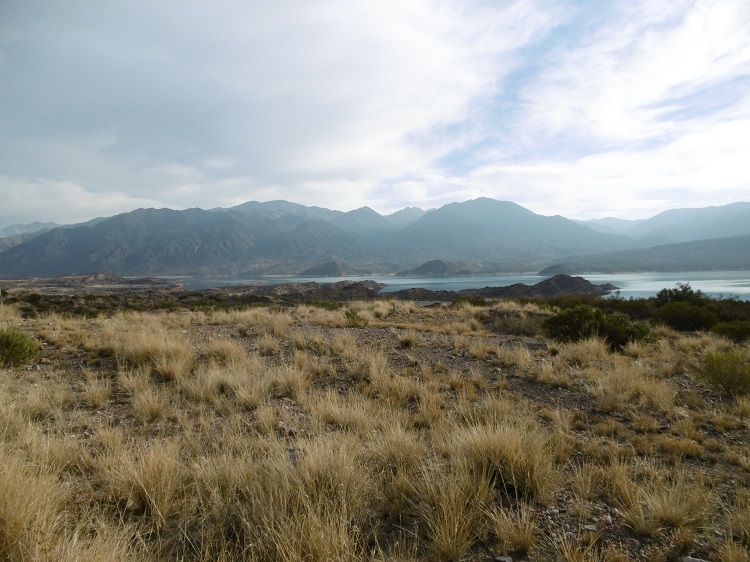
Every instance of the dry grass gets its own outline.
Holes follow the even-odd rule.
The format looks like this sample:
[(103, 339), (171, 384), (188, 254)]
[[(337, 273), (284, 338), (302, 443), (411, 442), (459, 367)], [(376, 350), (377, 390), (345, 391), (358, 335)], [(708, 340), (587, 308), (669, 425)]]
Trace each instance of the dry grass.
[(450, 436), (451, 441), (446, 444), (448, 455), (464, 463), (478, 474), (485, 474), (489, 476), (493, 484), (512, 494), (519, 494), (543, 501), (549, 500), (557, 483), (558, 474), (555, 469), (552, 455), (548, 445), (548, 436), (538, 430), (506, 422), (499, 424), (485, 424), (454, 430)]
[(626, 524), (637, 533), (648, 536), (652, 536), (660, 532), (663, 527), (681, 528), (688, 527), (695, 527), (701, 524), (708, 508), (712, 504), (711, 492), (699, 482), (689, 482), (677, 472), (673, 474), (657, 468), (643, 482), (626, 487), (624, 506), (624, 516)]
[(504, 552), (516, 554), (526, 554), (532, 549), (539, 531), (534, 512), (527, 505), (521, 504), (516, 509), (493, 509), (489, 514), (490, 528), (496, 539), (500, 548)]
[[(710, 391), (691, 377), (707, 351), (738, 352), (736, 345), (707, 335), (682, 335), (658, 328), (655, 342), (628, 346), (615, 355), (598, 339), (562, 345), (502, 331), (502, 322), (483, 332), (484, 315), (541, 315), (533, 306), (502, 302), (483, 309), (467, 305), (423, 309), (403, 302), (363, 302), (332, 310), (303, 305), (286, 309), (259, 308), (211, 313), (123, 313), (99, 320), (50, 316), (33, 321), (22, 320), (14, 309), (0, 308), (0, 322), (11, 322), (49, 343), (34, 364), (0, 371), (0, 560), (270, 561), (335, 560), (409, 561), (450, 560), (477, 562), (505, 554), (525, 560), (672, 560), (687, 555), (724, 562), (746, 561), (750, 537), (750, 496), (746, 484), (750, 465), (749, 402)], [(368, 320), (368, 327), (346, 327), (346, 309)], [(637, 537), (640, 547), (629, 546), (622, 537)]]

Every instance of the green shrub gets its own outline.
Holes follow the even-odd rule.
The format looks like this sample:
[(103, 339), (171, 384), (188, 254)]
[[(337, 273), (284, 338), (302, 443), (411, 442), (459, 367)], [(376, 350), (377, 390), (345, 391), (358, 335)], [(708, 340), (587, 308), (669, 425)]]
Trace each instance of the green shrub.
[(712, 326), (718, 322), (718, 317), (714, 312), (702, 306), (683, 301), (673, 301), (665, 304), (657, 309), (652, 318), (653, 321), (658, 324), (663, 324), (679, 331), (688, 331), (709, 330)]
[(750, 364), (744, 354), (735, 352), (709, 352), (705, 354), (703, 367), (698, 373), (699, 377), (715, 388), (730, 396), (742, 396), (750, 393)]
[(711, 329), (711, 331), (717, 334), (733, 340), (737, 342), (741, 342), (750, 339), (750, 321), (734, 320), (735, 321), (721, 322), (714, 325)]
[(598, 336), (604, 337), (612, 350), (622, 350), (629, 342), (642, 341), (647, 339), (650, 333), (648, 325), (642, 322), (635, 322), (625, 315), (620, 313), (604, 314), (604, 321)]
[(347, 325), (351, 327), (364, 327), (369, 324), (369, 320), (365, 317), (361, 316), (355, 309), (351, 308), (345, 312), (345, 317), (347, 321)]
[(8, 326), (6, 327), (0, 327), (0, 365), (7, 366), (14, 366), (23, 364), (35, 356), (38, 350), (38, 346), (31, 337), (15, 326)]
[(677, 283), (676, 288), (672, 289), (662, 289), (655, 297), (656, 306), (660, 307), (669, 303), (680, 302), (684, 302), (696, 305), (704, 305), (712, 299), (699, 290), (693, 290), (689, 283)]
[(561, 342), (576, 341), (582, 340), (598, 334), (600, 328), (603, 322), (604, 313), (600, 310), (584, 305), (577, 305), (579, 306), (564, 310), (544, 321), (543, 328), (545, 334)]
[(573, 308), (564, 310), (543, 322), (543, 330), (550, 337), (562, 342), (577, 341), (593, 337), (600, 337), (606, 340), (611, 350), (621, 350), (628, 342), (642, 340), (648, 338), (649, 330), (645, 324), (638, 322), (634, 322), (625, 315), (620, 313), (606, 314), (600, 310), (583, 304)]

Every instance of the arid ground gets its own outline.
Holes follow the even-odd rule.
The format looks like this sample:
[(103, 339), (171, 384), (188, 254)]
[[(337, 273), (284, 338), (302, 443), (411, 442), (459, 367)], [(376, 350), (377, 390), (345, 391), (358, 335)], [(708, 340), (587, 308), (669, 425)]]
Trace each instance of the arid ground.
[(0, 306), (0, 327), (18, 329), (38, 342), (39, 352), (25, 360), (0, 366), (0, 560), (282, 561), (490, 560), (669, 561), (691, 557), (722, 562), (748, 561), (750, 538), (750, 399), (706, 382), (706, 356), (743, 357), (747, 366), (749, 346), (704, 333), (680, 333), (654, 325), (649, 339), (613, 352), (597, 337), (563, 344), (542, 336), (542, 323), (555, 309), (503, 301), (480, 307), (467, 303), (421, 307), (412, 302), (383, 301), (239, 307), (229, 310), (176, 308), (104, 313), (98, 316), (49, 312), (25, 319), (13, 303)]

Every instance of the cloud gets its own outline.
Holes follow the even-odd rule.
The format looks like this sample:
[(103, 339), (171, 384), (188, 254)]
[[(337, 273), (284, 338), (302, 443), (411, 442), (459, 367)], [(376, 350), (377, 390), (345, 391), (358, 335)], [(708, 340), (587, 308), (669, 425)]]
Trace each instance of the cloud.
[(129, 210), (140, 204), (178, 208), (228, 206), (249, 200), (285, 199), (346, 210), (367, 204), (386, 213), (410, 204), (428, 207), (481, 195), (512, 199), (537, 211), (588, 215), (605, 211), (654, 214), (667, 204), (693, 205), (742, 196), (748, 113), (744, 92), (750, 82), (750, 7), (744, 0), (637, 2), (430, 0), (396, 1), (330, 0), (275, 3), (232, 0), (152, 4), (139, 0), (120, 4), (38, 1), (0, 3), (0, 193), (5, 217), (41, 217), (49, 207), (14, 192), (21, 188), (38, 195), (45, 188), (56, 200), (83, 201), (82, 211), (66, 215)]
[(110, 192), (106, 193), (89, 191), (74, 183), (43, 180), (37, 181), (23, 181), (0, 175), (0, 183), (3, 187), (2, 202), (0, 209), (0, 224), (6, 225), (30, 223), (36, 221), (46, 222), (50, 221), (62, 224), (72, 224), (89, 220), (101, 216), (109, 216), (140, 207), (160, 207), (159, 201), (153, 199), (134, 197), (125, 193)]
[(606, 146), (637, 143), (649, 139), (668, 139), (681, 135), (691, 119), (704, 113), (702, 92), (709, 92), (711, 98), (724, 88), (732, 89), (732, 82), (739, 76), (750, 77), (750, 44), (745, 40), (750, 34), (750, 4), (738, 1), (687, 0), (658, 3), (642, 1), (619, 4), (620, 8), (592, 35), (583, 37), (571, 48), (553, 50), (544, 72), (523, 94), (528, 109), (522, 116), (521, 125), (529, 131), (529, 138), (564, 136), (579, 136)]

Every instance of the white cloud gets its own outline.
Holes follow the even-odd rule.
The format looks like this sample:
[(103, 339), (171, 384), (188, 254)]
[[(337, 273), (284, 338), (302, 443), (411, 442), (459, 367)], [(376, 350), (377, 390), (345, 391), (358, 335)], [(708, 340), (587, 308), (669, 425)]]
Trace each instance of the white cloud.
[[(681, 134), (682, 120), (701, 113), (701, 106), (690, 104), (690, 96), (697, 96), (707, 89), (730, 88), (732, 79), (750, 74), (750, 4), (741, 0), (729, 1), (688, 0), (660, 3), (641, 1), (622, 4), (621, 12), (613, 14), (612, 20), (589, 37), (584, 36), (573, 49), (556, 50), (540, 80), (530, 85), (525, 95), (528, 108), (523, 125), (529, 127), (533, 136), (568, 135), (572, 132), (609, 146)], [(683, 118), (669, 116), (679, 110)]]
[(249, 200), (285, 199), (346, 210), (367, 204), (386, 213), (410, 204), (429, 208), (482, 195), (510, 199), (540, 212), (583, 216), (652, 214), (669, 206), (695, 206), (745, 198), (749, 102), (741, 96), (750, 80), (750, 5), (744, 0), (696, 0), (591, 2), (524, 0), (493, 2), (483, 0), (409, 1), (324, 0), (279, 2), (225, 0), (211, 5), (193, 0), (174, 5), (133, 0), (127, 3), (47, 2), (0, 4), (0, 88), (0, 221), (77, 218), (128, 210), (141, 205), (179, 208), (229, 206)]
[(134, 197), (124, 193), (105, 193), (89, 191), (72, 182), (58, 182), (45, 180), (27, 181), (0, 176), (0, 186), (2, 186), (2, 206), (0, 206), (0, 225), (22, 224), (38, 221), (46, 222), (50, 221), (62, 224), (70, 224), (86, 221), (99, 216), (109, 216), (140, 207), (160, 207), (159, 201), (153, 199)]

